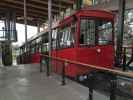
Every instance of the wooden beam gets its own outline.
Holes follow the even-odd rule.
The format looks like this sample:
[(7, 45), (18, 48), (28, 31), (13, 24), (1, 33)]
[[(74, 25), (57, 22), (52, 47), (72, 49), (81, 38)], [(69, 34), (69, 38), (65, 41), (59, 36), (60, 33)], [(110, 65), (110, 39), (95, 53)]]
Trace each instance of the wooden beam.
[[(19, 6), (14, 6), (16, 5), (9, 4), (2, 2), (1, 4), (0, 2), (0, 6), (4, 6), (3, 7), (8, 9), (11, 8), (16, 10), (17, 12), (17, 10), (21, 12), (23, 11), (23, 7)], [(31, 9), (27, 9), (28, 13), (37, 14), (41, 16), (47, 16), (48, 13), (46, 12), (35, 10)]]
[[(42, 24), (45, 20), (46, 18), (47, 20), (47, 15), (43, 16), (45, 15), (41, 16), (38, 14), (34, 14), (29, 12), (28, 15), (28, 17), (31, 17), (35, 19), (36, 20), (38, 20), (38, 18), (41, 22)], [(2, 16), (2, 19), (4, 17), (4, 13), (8, 10), (10, 9), (6, 7), (5, 6), (0, 6), (0, 20)], [(16, 17), (23, 17), (24, 16), (23, 11), (24, 10), (20, 11), (22, 10), (15, 10), (16, 14)], [(37, 26), (37, 25), (36, 21), (32, 20), (28, 20), (28, 25), (30, 25)], [(24, 24), (24, 20), (22, 19), (20, 20), (16, 20), (17, 23)], [(1, 5), (1, 2), (0, 4)]]
[[(37, 14), (28, 13), (28, 17), (36, 18), (43, 19), (47, 19), (47, 16), (41, 16)], [(24, 17), (23, 13), (19, 11), (16, 11), (16, 16), (19, 17)]]
[[(46, 11), (47, 13), (48, 9), (46, 5), (45, 7), (43, 6), (44, 7), (41, 6), (32, 4), (27, 2), (27, 7), (32, 8), (34, 8)], [(3, 0), (9, 3), (13, 3), (15, 5), (20, 4), (18, 5), (23, 5), (23, 2), (19, 1), (9, 0)], [(59, 13), (59, 10), (53, 9), (52, 8), (52, 12), (57, 13)], [(39, 13), (39, 10), (38, 11)]]
[[(40, 19), (41, 20), (41, 22), (44, 22), (45, 20), (47, 20), (47, 15), (44, 16), (43, 15), (40, 16), (40, 14), (33, 14), (33, 13), (30, 13), (30, 12), (28, 13), (28, 17), (31, 17), (37, 20), (37, 19)], [(16, 14), (17, 17), (23, 17), (24, 15), (23, 15), (23, 12), (22, 12), (23, 10), (21, 11), (20, 10), (18, 11), (17, 9)], [(21, 23), (24, 23), (24, 21), (23, 20), (21, 20)], [(18, 19), (17, 22), (20, 22)], [(3, 16), (1, 16), (2, 18)], [(32, 23), (30, 24), (31, 25)], [(6, 11), (6, 10), (5, 10)], [(2, 14), (3, 15), (3, 14)], [(28, 23), (29, 24), (29, 23)]]
[[(47, 1), (35, 0), (29, 0), (32, 2), (43, 4), (47, 6), (48, 4), (48, 2)], [(61, 6), (62, 9), (66, 9), (66, 7), (65, 6), (53, 3), (52, 5), (53, 7), (57, 7), (60, 8)]]
[[(33, 21), (29, 21), (28, 19), (27, 24), (33, 26), (37, 26), (37, 23)], [(24, 21), (22, 20), (18, 21), (17, 22), (17, 23), (22, 24), (24, 24)]]
[(71, 5), (74, 4), (74, 0), (55, 0), (53, 1), (57, 1), (60, 2), (58, 1), (69, 4)]

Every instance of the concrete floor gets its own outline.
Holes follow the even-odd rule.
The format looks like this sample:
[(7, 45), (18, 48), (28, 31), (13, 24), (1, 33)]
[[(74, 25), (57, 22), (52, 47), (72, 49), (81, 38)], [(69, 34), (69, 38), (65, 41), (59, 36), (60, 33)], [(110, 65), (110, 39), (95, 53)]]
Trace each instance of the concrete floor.
[[(0, 70), (0, 100), (88, 100), (88, 89), (72, 81), (68, 80), (67, 81), (67, 85), (65, 86), (61, 86), (61, 81), (60, 83), (61, 78), (58, 76), (54, 74), (53, 73), (50, 77), (46, 77), (45, 72), (41, 73), (39, 71), (39, 65), (21, 65), (19, 66), (5, 67), (1, 67)], [(94, 95), (94, 100), (109, 100), (107, 97), (95, 92)]]

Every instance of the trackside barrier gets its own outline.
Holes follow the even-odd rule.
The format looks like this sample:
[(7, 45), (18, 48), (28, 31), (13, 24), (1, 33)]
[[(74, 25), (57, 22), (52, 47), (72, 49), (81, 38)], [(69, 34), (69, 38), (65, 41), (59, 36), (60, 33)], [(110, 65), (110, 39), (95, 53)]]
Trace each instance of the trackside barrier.
[[(47, 70), (46, 71), (48, 77), (50, 75), (49, 66), (49, 60), (54, 60), (59, 61), (63, 63), (62, 70), (62, 85), (65, 85), (66, 83), (65, 78), (66, 80), (65, 71), (65, 63), (73, 64), (83, 66), (87, 68), (91, 68), (99, 71), (106, 72), (113, 74), (114, 76), (116, 75), (128, 78), (132, 78), (131, 79), (133, 78), (133, 73), (131, 72), (124, 72), (119, 70), (113, 69), (104, 68), (102, 67), (93, 65), (87, 64), (80, 62), (76, 61), (72, 61), (67, 59), (56, 57), (54, 57), (46, 55), (41, 54), (41, 58), (43, 59), (43, 58), (45, 59), (47, 63), (46, 62), (47, 66)], [(111, 79), (113, 80), (110, 80), (110, 100), (116, 100), (116, 91), (117, 83), (115, 79)], [(92, 77), (94, 76), (90, 77), (90, 82), (89, 80), (90, 84), (89, 82), (90, 85), (89, 90), (89, 100), (93, 100), (93, 88), (94, 90), (93, 83), (94, 77)], [(42, 69), (42, 66), (40, 66), (40, 69)]]

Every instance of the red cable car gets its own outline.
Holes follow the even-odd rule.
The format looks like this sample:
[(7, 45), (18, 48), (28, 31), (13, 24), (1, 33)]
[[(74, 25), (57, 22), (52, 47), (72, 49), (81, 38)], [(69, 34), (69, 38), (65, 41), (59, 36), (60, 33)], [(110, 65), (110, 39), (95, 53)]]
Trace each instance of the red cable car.
[[(54, 28), (52, 31), (52, 56), (57, 57), (63, 58), (88, 64), (109, 68), (112, 68), (114, 63), (115, 52), (114, 47), (114, 15), (113, 13), (101, 10), (91, 10), (83, 9), (76, 12), (72, 15), (68, 17), (67, 17), (59, 23), (58, 27)], [(49, 46), (48, 39), (48, 32), (46, 31), (34, 37), (28, 41), (28, 46), (25, 52), (25, 46), (22, 48), (20, 57), (22, 59), (20, 60), (21, 64), (30, 63), (40, 63), (40, 53), (47, 54), (48, 54), (48, 44)], [(66, 71), (66, 75), (73, 78), (87, 73), (91, 71), (91, 69), (85, 68), (86, 67), (70, 64), (66, 64), (65, 71)], [(57, 73), (61, 73), (62, 67), (62, 63), (57, 61), (52, 61), (54, 71)], [(27, 56), (30, 59), (26, 60)], [(24, 57), (23, 54), (27, 54)]]
[[(98, 10), (90, 10), (82, 9), (73, 14), (73, 15), (68, 17), (61, 21), (60, 22), (58, 29), (57, 38), (56, 42), (57, 46), (56, 49), (53, 49), (52, 54), (52, 56), (57, 57), (63, 58), (88, 64), (96, 65), (108, 68), (112, 68), (114, 63), (115, 50), (114, 49), (114, 14), (111, 13), (106, 11)], [(67, 76), (74, 77), (87, 73), (92, 70), (88, 69), (84, 68), (86, 67), (70, 64), (66, 64), (65, 70)], [(54, 70), (55, 72), (60, 73), (62, 68), (61, 63), (56, 61), (51, 62), (53, 63)]]

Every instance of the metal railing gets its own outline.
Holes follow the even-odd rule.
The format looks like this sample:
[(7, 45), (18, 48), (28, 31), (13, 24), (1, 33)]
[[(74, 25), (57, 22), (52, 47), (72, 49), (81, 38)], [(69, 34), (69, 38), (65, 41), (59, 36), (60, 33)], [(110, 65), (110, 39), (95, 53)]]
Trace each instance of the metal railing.
[[(119, 76), (131, 79), (131, 81), (133, 77), (133, 73), (131, 72), (124, 72), (120, 70), (113, 69), (109, 69), (104, 67), (97, 66), (89, 64), (81, 63), (83, 62), (73, 61), (66, 59), (58, 57), (54, 57), (42, 54), (41, 55), (41, 59), (45, 59), (47, 67), (47, 68), (46, 72), (48, 77), (50, 75), (49, 62), (50, 61), (55, 60), (61, 62), (62, 62), (62, 66), (63, 64), (62, 69), (61, 75), (62, 79), (61, 81), (63, 86), (64, 85), (66, 84), (66, 74), (65, 69), (66, 63), (68, 64), (72, 64), (76, 65), (80, 66), (79, 65), (84, 67), (90, 69), (90, 68), (96, 70), (108, 73), (110, 73), (110, 76), (111, 74), (114, 78), (111, 79), (109, 83), (110, 83), (110, 100), (116, 100), (116, 96), (117, 82), (115, 77), (113, 76)], [(88, 81), (90, 86), (89, 87), (89, 100), (93, 100), (93, 92), (94, 88), (93, 83), (94, 85), (93, 81), (95, 77), (96, 76), (91, 76), (90, 79), (90, 81)], [(41, 62), (40, 70), (42, 73), (42, 64)], [(133, 95), (130, 96), (133, 97)], [(121, 93), (120, 94), (121, 96)]]
[(133, 78), (133, 73), (131, 72), (124, 72), (120, 70), (105, 68), (106, 67), (97, 66), (89, 64), (81, 63), (83, 62), (74, 61), (62, 58), (58, 57), (54, 57), (46, 55), (42, 55), (41, 53), (41, 56), (55, 60), (62, 61), (60, 62), (68, 63), (72, 64), (79, 65), (83, 66), (87, 68), (90, 68), (102, 71), (106, 71), (116, 75), (124, 76), (129, 78)]

